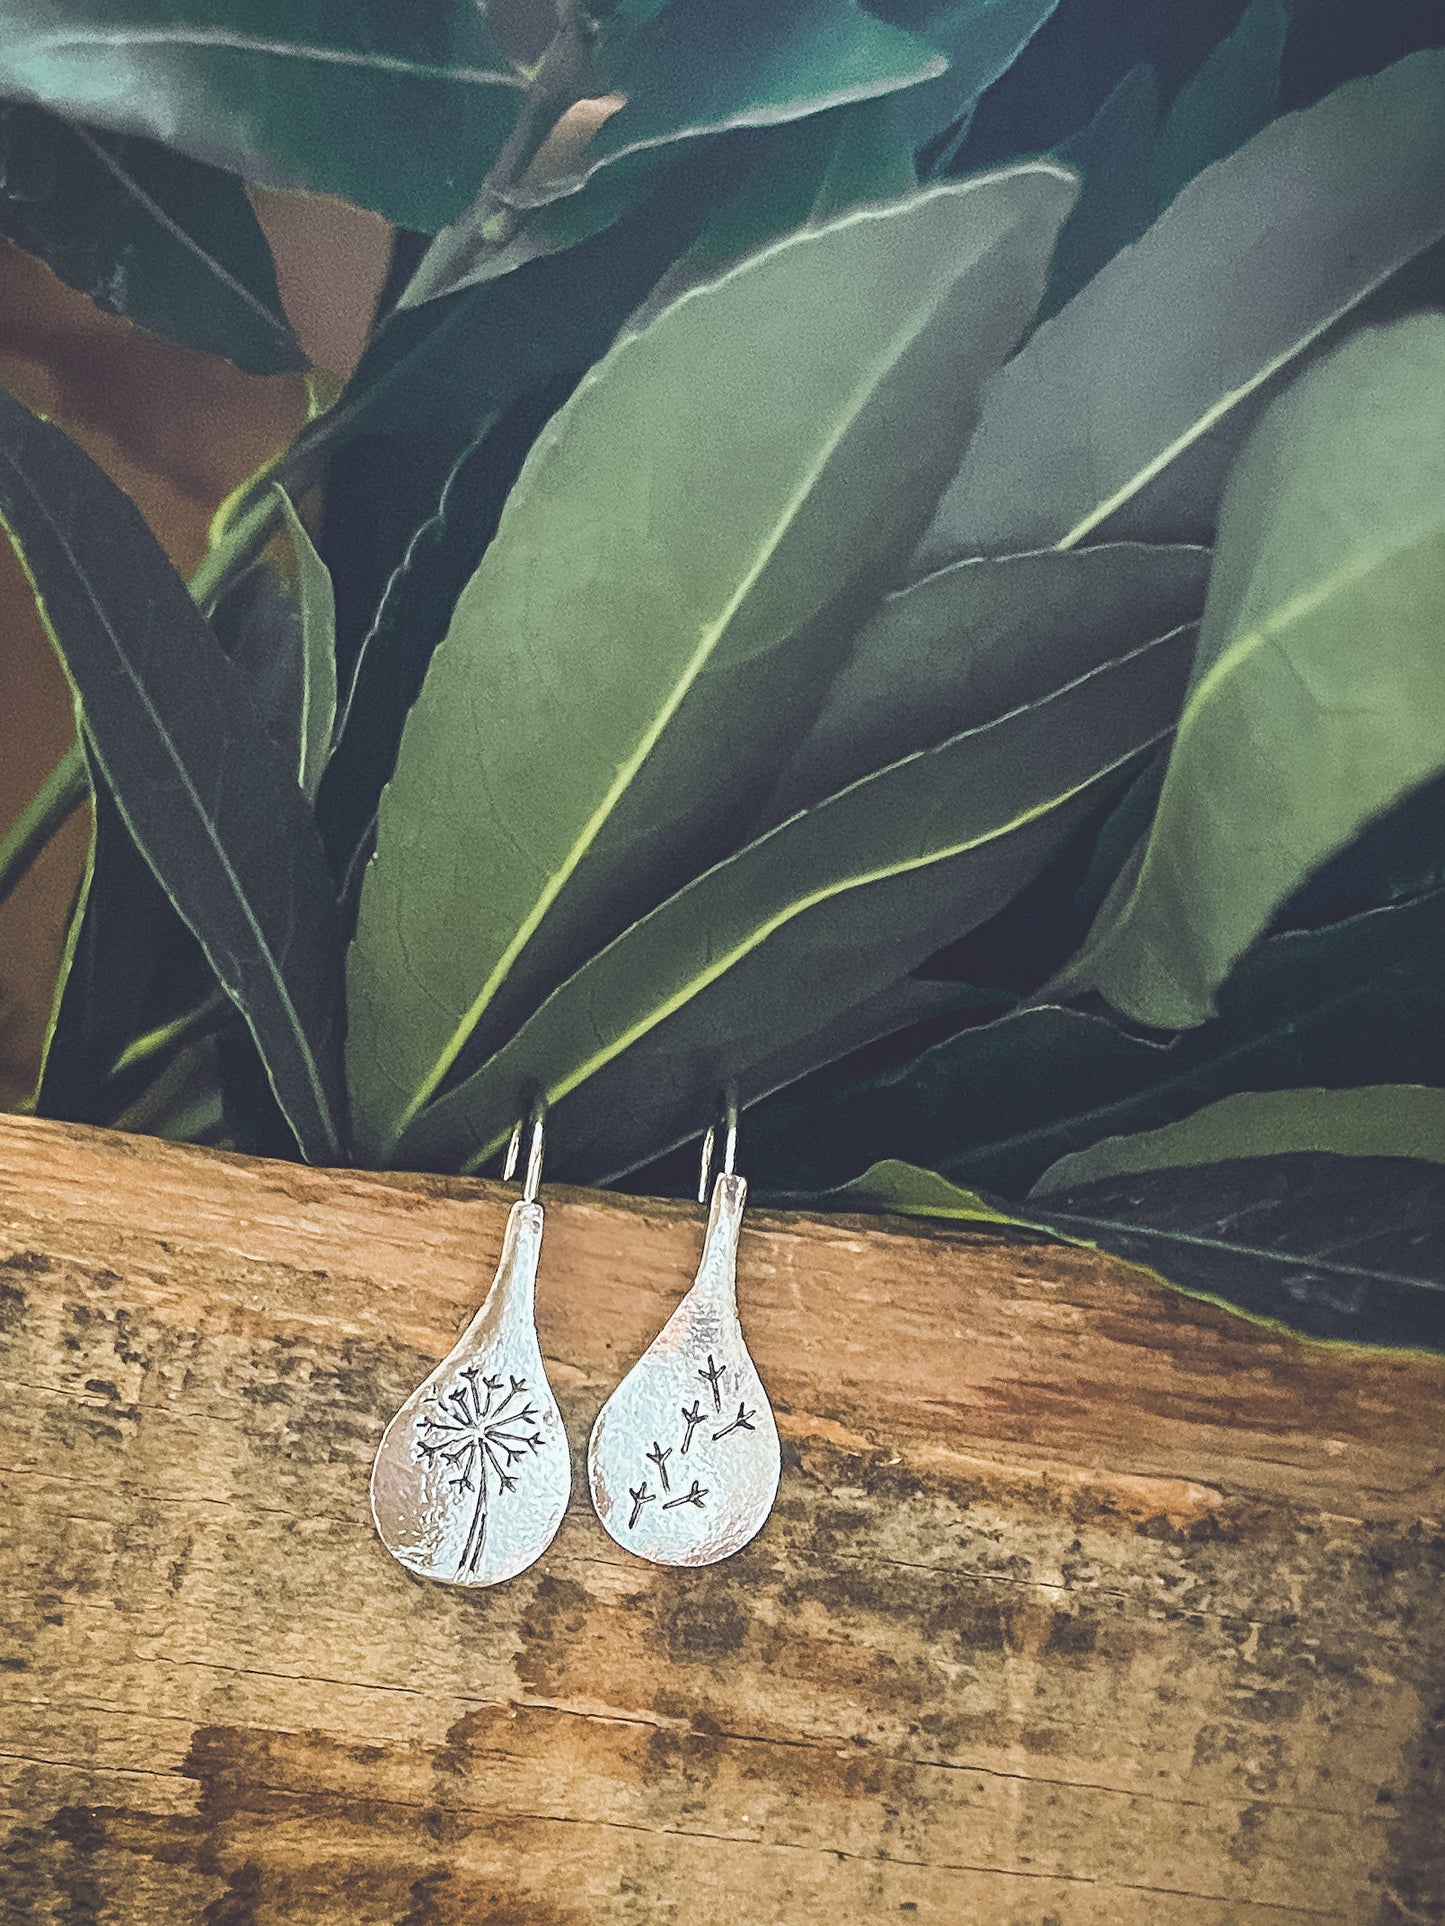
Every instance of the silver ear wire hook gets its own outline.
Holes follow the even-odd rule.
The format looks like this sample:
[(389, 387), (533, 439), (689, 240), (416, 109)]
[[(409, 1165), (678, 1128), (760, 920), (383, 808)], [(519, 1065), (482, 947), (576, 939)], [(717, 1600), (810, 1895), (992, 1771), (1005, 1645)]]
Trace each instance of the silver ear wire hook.
[(735, 1175), (738, 1131), (738, 1102), (735, 1087), (729, 1083), (720, 1095), (717, 1119), (709, 1125), (703, 1141), (697, 1202), (708, 1203), (720, 1122), (723, 1130), (723, 1154), (720, 1175)]
[(535, 1203), (539, 1190), (544, 1148), (545, 1122), (545, 1103), (540, 1095), (534, 1095), (513, 1131), (504, 1162), (503, 1181), (511, 1181), (517, 1170), (524, 1131), (529, 1131), (529, 1147), (522, 1194), (524, 1202)]

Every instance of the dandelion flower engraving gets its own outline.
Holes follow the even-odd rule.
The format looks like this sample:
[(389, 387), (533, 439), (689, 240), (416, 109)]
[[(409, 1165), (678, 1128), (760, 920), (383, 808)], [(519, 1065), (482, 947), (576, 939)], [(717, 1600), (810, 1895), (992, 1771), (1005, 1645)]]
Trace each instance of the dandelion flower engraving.
[(518, 1480), (512, 1468), (542, 1447), (541, 1414), (530, 1401), (518, 1406), (527, 1389), (525, 1378), (482, 1375), (478, 1366), (461, 1369), (456, 1382), (444, 1396), (436, 1393), (418, 1422), (415, 1450), (420, 1460), (442, 1463), (452, 1469), (451, 1488), (460, 1493), (476, 1493), (470, 1526), (458, 1564), (458, 1577), (475, 1574), (485, 1542), (489, 1500), (489, 1479), (495, 1478), (498, 1495), (516, 1490)]

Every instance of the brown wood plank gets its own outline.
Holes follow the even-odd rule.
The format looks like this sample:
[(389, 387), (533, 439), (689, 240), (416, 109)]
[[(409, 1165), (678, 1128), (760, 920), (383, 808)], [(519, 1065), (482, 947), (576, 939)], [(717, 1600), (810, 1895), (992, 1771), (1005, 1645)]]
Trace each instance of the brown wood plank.
[(1120, 1265), (1081, 1253), (859, 1219), (750, 1218), (740, 1263), (745, 1322), (784, 1437), (784, 1481), (774, 1519), (740, 1557), (701, 1573), (658, 1571), (618, 1552), (589, 1512), (579, 1462), (591, 1415), (687, 1284), (701, 1239), (697, 1210), (582, 1192), (550, 1192), (539, 1302), (543, 1346), (579, 1461), (578, 1495), (550, 1554), (513, 1583), (475, 1598), (408, 1578), (373, 1539), (365, 1499), (370, 1458), (385, 1421), (474, 1309), (496, 1259), (507, 1195), (485, 1183), (307, 1171), (27, 1120), (0, 1120), (0, 1599), (0, 1915), (5, 1921), (437, 1926), (934, 1920), (954, 1926), (1189, 1926), (1298, 1920), (1406, 1922), (1444, 1918), (1445, 1364), (1304, 1343), (1154, 1287)]

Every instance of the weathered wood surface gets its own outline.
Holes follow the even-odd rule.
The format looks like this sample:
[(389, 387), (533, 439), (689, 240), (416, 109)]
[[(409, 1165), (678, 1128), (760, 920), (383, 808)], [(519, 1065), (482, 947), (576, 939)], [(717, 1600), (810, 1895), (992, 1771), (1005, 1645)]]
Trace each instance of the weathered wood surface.
[[(1353, 1356), (1249, 1326), (1083, 1254), (893, 1226), (756, 1217), (742, 1247), (744, 1318), (784, 1436), (784, 1482), (774, 1519), (744, 1555), (701, 1573), (657, 1571), (619, 1553), (579, 1497), (541, 1565), (479, 1598), (410, 1580), (369, 1529), (366, 1474), (383, 1423), (472, 1311), (499, 1247), (505, 1196), (493, 1185), (313, 1172), (9, 1118), (0, 1123), (0, 1304), (3, 1308), (4, 1615), (0, 1915), (8, 1925), (165, 1926), (753, 1926), (919, 1919), (964, 1926), (1205, 1926), (1298, 1920), (1409, 1922), (1444, 1918), (1445, 1368), (1431, 1359)], [(539, 1311), (547, 1364), (579, 1455), (593, 1412), (687, 1283), (701, 1235), (696, 1210), (565, 1191), (550, 1196)]]

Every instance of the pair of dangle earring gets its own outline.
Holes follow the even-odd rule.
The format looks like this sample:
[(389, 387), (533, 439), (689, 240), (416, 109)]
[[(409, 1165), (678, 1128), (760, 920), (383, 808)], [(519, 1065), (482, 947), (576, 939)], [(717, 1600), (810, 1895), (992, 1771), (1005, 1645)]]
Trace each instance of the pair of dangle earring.
[[(537, 1199), (544, 1137), (540, 1106), (514, 1132), (503, 1179), (516, 1169), (525, 1128), (530, 1136), (523, 1195), (509, 1213), (496, 1281), (459, 1342), (394, 1416), (378, 1448), (371, 1479), (372, 1513), (383, 1544), (413, 1574), (465, 1586), (486, 1586), (515, 1576), (542, 1555), (556, 1534), (570, 1496), (571, 1474), (565, 1434), (543, 1366), (534, 1322), (534, 1292), (544, 1215)], [(707, 1565), (740, 1550), (760, 1529), (771, 1509), (779, 1482), (780, 1454), (774, 1415), (741, 1334), (736, 1302), (736, 1255), (747, 1184), (735, 1171), (737, 1110), (729, 1097), (701, 1262), (694, 1283), (659, 1335), (604, 1405), (593, 1427), (588, 1454), (590, 1491), (600, 1519), (616, 1542), (654, 1563)], [(705, 1202), (719, 1133), (710, 1127), (704, 1144), (699, 1199)]]

